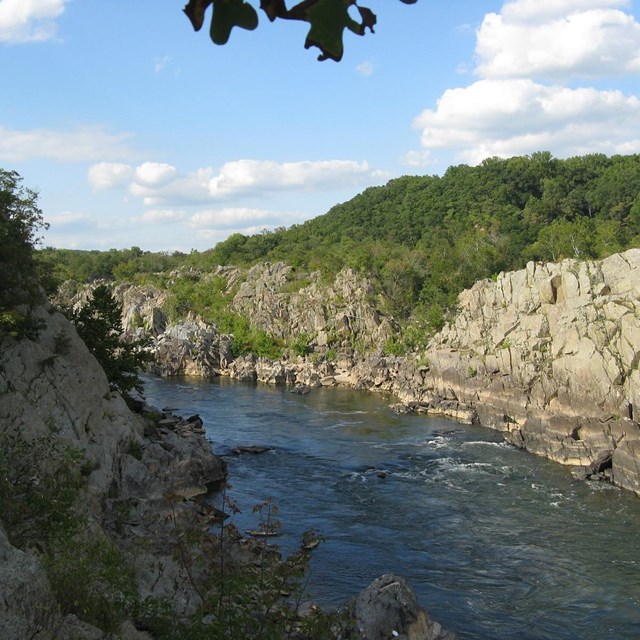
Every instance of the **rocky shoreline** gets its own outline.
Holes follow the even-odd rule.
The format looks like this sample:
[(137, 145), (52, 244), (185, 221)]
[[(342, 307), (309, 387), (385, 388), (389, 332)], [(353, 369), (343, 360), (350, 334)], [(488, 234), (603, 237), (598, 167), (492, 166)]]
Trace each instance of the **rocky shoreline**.
[[(36, 453), (31, 474), (55, 485), (56, 469), (77, 469), (81, 478), (73, 511), (84, 523), (52, 557), (66, 560), (61, 578), (68, 584), (62, 592), (54, 587), (54, 576), (41, 551), (53, 542), (46, 539), (47, 524), (33, 544), (14, 545), (21, 523), (3, 513), (0, 525), (0, 636), (5, 640), (154, 640), (153, 625), (162, 613), (185, 621), (199, 611), (203, 601), (202, 587), (211, 579), (212, 559), (221, 554), (230, 562), (253, 564), (265, 555), (260, 542), (240, 539), (221, 546), (208, 532), (221, 514), (205, 498), (226, 480), (226, 466), (222, 458), (215, 455), (198, 416), (184, 418), (140, 403), (131, 410), (118, 393), (110, 390), (105, 374), (65, 318), (48, 305), (34, 311), (42, 327), (37, 340), (2, 338), (0, 353), (0, 420), (4, 445), (18, 442), (20, 452), (32, 448)], [(374, 640), (395, 637), (417, 640), (453, 640), (455, 635), (444, 630), (421, 609), (409, 585), (398, 576), (383, 576), (344, 607), (333, 637)], [(125, 598), (125, 581), (141, 603), (166, 603), (171, 611), (153, 610), (113, 618), (108, 602)], [(38, 494), (38, 510), (51, 498), (53, 513), (60, 510), (53, 497)], [(23, 461), (0, 456), (3, 470)], [(294, 630), (289, 637), (310, 640), (314, 637)], [(73, 599), (89, 598), (84, 608), (76, 609)], [(85, 549), (100, 549), (99, 555), (84, 557)], [(301, 620), (315, 610), (311, 609), (299, 613)], [(211, 616), (198, 624), (216, 624)], [(110, 624), (100, 624), (104, 615)], [(59, 598), (72, 599), (64, 605)], [(7, 446), (0, 453), (10, 454)]]

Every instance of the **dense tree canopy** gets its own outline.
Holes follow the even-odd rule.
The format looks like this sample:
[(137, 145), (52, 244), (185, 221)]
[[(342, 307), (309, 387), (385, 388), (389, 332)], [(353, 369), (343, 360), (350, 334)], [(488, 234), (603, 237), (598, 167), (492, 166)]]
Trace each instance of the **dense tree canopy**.
[(28, 330), (29, 307), (38, 300), (38, 288), (34, 276), (33, 249), (39, 240), (38, 233), (41, 229), (47, 227), (37, 203), (37, 193), (22, 186), (22, 178), (14, 171), (0, 170), (0, 332), (21, 333)]
[(202, 258), (214, 263), (249, 264), (264, 260), (284, 260), (302, 268), (332, 270), (347, 266), (375, 275), (387, 295), (405, 310), (414, 307), (420, 300), (448, 306), (454, 303), (458, 292), (481, 278), (524, 266), (528, 260), (552, 261), (567, 258), (598, 258), (640, 244), (640, 155), (609, 157), (599, 154), (560, 160), (542, 151), (531, 156), (486, 160), (479, 166), (460, 165), (449, 168), (443, 176), (407, 176), (390, 181), (386, 186), (370, 188), (348, 202), (333, 207), (328, 213), (300, 225), (253, 236), (233, 235)]
[[(371, 9), (359, 6), (356, 0), (302, 0), (288, 9), (284, 0), (260, 0), (260, 7), (272, 22), (278, 19), (309, 22), (309, 30), (305, 42), (305, 48), (318, 47), (321, 53), (318, 59), (322, 61), (328, 59), (340, 61), (343, 54), (343, 36), (345, 29), (362, 36), (368, 30), (373, 33), (377, 18)], [(244, 0), (189, 0), (184, 10), (196, 32), (203, 26), (207, 9), (211, 6), (210, 36), (215, 44), (225, 44), (229, 39), (232, 30), (235, 26), (253, 31), (259, 24), (258, 14), (253, 6)], [(359, 16), (359, 21), (348, 10), (354, 6)], [(406, 4), (414, 4), (418, 0), (399, 0)]]

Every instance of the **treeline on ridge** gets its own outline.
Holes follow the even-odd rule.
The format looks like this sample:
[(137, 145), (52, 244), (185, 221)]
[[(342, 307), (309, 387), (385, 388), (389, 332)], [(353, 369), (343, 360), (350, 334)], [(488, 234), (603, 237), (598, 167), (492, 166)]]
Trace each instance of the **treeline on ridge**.
[(325, 214), (305, 223), (249, 236), (236, 233), (207, 251), (169, 254), (144, 252), (137, 248), (96, 252), (44, 249), (39, 256), (57, 280), (70, 278), (82, 281), (103, 277), (130, 280), (185, 265), (204, 271), (218, 265), (248, 266), (262, 261), (284, 261), (302, 271), (320, 271), (328, 277), (346, 266), (371, 277), (391, 313), (401, 320), (419, 317), (433, 330), (441, 326), (445, 311), (455, 304), (457, 294), (475, 281), (524, 266), (529, 260), (554, 261), (565, 258), (601, 258), (640, 244), (640, 155), (612, 156), (594, 154), (562, 160), (545, 151), (509, 159), (489, 158), (477, 166), (451, 166), (443, 175), (407, 176), (392, 180), (386, 186), (369, 188), (346, 203), (336, 205)]

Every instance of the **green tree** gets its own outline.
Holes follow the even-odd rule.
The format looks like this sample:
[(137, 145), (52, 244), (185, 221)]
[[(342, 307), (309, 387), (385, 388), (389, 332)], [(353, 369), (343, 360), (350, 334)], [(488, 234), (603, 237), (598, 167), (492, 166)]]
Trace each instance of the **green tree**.
[(30, 308), (42, 299), (35, 274), (34, 249), (40, 240), (38, 236), (39, 230), (48, 227), (37, 204), (37, 193), (21, 185), (22, 178), (14, 171), (0, 170), (0, 334), (7, 333), (20, 337), (30, 334), (35, 327), (30, 318)]
[(79, 310), (71, 313), (70, 319), (75, 326), (78, 333), (104, 370), (112, 387), (121, 392), (125, 399), (129, 399), (131, 391), (143, 392), (143, 383), (139, 376), (140, 370), (151, 357), (149, 353), (143, 350), (147, 341), (139, 340), (125, 342), (121, 340), (122, 330), (122, 307), (113, 296), (106, 285), (100, 285), (93, 290), (92, 299)]

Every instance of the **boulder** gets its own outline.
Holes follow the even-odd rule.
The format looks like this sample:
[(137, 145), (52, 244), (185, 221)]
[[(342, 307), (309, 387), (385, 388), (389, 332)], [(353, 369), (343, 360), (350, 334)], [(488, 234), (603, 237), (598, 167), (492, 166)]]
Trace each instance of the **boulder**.
[(404, 579), (398, 576), (386, 574), (378, 578), (347, 605), (345, 612), (350, 621), (347, 637), (365, 640), (390, 640), (394, 638), (401, 640), (455, 640), (457, 636), (452, 632), (444, 630), (439, 623), (431, 619), (425, 610), (420, 607), (415, 593)]

